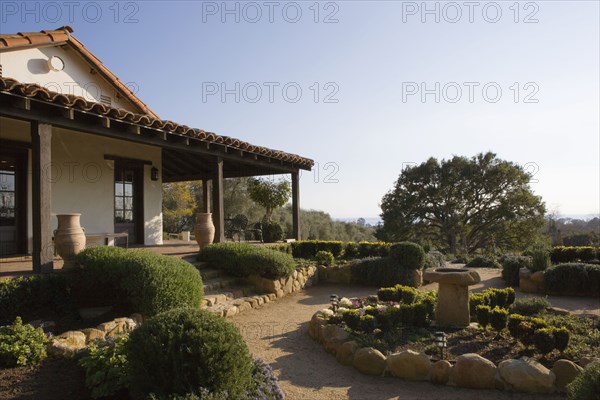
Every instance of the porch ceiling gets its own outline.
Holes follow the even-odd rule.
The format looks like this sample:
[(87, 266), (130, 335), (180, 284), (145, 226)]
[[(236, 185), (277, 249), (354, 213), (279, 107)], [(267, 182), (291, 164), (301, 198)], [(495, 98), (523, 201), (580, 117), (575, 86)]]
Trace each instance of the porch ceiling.
[(68, 129), (157, 146), (163, 148), (163, 181), (170, 182), (209, 178), (213, 172), (215, 161), (220, 158), (224, 161), (223, 172), (225, 178), (257, 175), (291, 173), (300, 169), (310, 170), (314, 163), (313, 160), (293, 154), (258, 146), (236, 139), (177, 124), (171, 121), (155, 119), (147, 115), (136, 114), (120, 109), (110, 108), (102, 104), (89, 102), (80, 97), (52, 92), (38, 85), (21, 83), (9, 78), (0, 78), (0, 115), (30, 121), (37, 121)]

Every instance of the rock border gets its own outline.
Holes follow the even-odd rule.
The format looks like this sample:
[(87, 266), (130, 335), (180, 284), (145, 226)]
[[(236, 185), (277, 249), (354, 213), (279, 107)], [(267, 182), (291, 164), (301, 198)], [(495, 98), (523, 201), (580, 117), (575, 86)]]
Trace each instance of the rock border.
[(351, 340), (348, 333), (338, 325), (328, 324), (325, 314), (332, 314), (331, 310), (325, 309), (314, 313), (309, 324), (308, 333), (313, 339), (322, 344), (325, 350), (335, 356), (338, 362), (343, 365), (352, 366), (361, 373), (377, 376), (391, 376), (402, 379), (417, 381), (427, 381), (435, 384), (477, 389), (493, 389), (506, 391), (532, 393), (542, 393), (565, 392), (566, 386), (576, 378), (586, 366), (600, 358), (580, 360), (580, 366), (569, 360), (559, 359), (551, 370), (531, 358), (525, 357), (518, 359), (504, 360), (497, 365), (475, 353), (464, 354), (457, 357), (453, 366), (447, 359), (432, 362), (426, 354), (408, 350), (386, 356), (372, 347), (362, 347), (356, 342)]

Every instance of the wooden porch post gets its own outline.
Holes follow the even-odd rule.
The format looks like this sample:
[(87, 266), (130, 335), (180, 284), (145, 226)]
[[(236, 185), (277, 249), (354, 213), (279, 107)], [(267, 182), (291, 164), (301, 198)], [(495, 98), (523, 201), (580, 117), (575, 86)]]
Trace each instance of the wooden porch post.
[(221, 157), (217, 157), (215, 168), (213, 172), (212, 186), (213, 208), (213, 212), (212, 216), (215, 227), (215, 235), (214, 242), (216, 243), (225, 242), (224, 215), (223, 188), (223, 160)]
[(299, 191), (299, 171), (294, 171), (296, 172), (291, 173), (292, 187), (292, 203), (293, 225), (293, 233), (294, 239), (299, 240), (301, 239), (300, 222), (300, 214)]
[(202, 212), (206, 213), (210, 213), (211, 212), (210, 201), (211, 181), (207, 179), (202, 179), (202, 193), (203, 205)]
[(52, 126), (34, 121), (31, 124), (32, 162), (32, 212), (33, 246), (32, 259), (34, 272), (39, 273), (47, 273), (53, 271), (53, 253), (51, 222), (51, 177), (45, 175), (50, 171)]

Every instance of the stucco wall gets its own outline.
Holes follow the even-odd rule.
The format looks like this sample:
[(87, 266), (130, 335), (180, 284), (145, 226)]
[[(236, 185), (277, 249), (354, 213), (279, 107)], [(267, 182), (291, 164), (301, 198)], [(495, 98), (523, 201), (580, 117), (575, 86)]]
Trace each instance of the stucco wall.
[[(162, 244), (162, 180), (154, 181), (150, 180), (150, 170), (153, 166), (161, 170), (161, 148), (155, 147), (57, 128), (53, 128), (52, 141), (52, 164), (44, 167), (45, 177), (52, 181), (52, 214), (81, 212), (81, 225), (85, 228), (87, 233), (105, 233), (114, 231), (114, 161), (104, 159), (105, 155), (149, 161), (153, 164), (144, 166), (144, 245)], [(0, 118), (0, 138), (30, 142), (29, 123)], [(28, 190), (28, 226), (29, 250), (31, 250), (32, 231), (31, 218), (31, 151), (29, 161)], [(57, 221), (53, 216), (52, 225), (56, 230)]]
[[(91, 72), (91, 66), (75, 51), (67, 47), (50, 47), (25, 49), (3, 52), (1, 56), (4, 77), (12, 78), (24, 83), (36, 83), (54, 92), (80, 96), (89, 101), (101, 102), (101, 95), (110, 96), (113, 107), (125, 109), (136, 112), (136, 108), (123, 97), (118, 98), (115, 88), (104, 79), (96, 73)], [(53, 56), (60, 57), (64, 62), (64, 69), (60, 71), (50, 70), (47, 64), (48, 59)], [(132, 82), (129, 86), (135, 91), (136, 84)]]

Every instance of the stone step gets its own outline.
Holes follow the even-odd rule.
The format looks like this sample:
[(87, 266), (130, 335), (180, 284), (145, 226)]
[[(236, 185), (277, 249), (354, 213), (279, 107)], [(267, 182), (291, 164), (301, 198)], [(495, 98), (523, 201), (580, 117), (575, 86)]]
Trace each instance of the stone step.
[(218, 289), (206, 292), (203, 299), (202, 304), (202, 308), (210, 307), (240, 298), (247, 296), (251, 294), (250, 288), (246, 287), (225, 287), (227, 288)]
[(276, 300), (277, 296), (272, 293), (271, 294), (253, 295), (230, 300), (204, 308), (208, 311), (223, 317), (229, 317), (253, 309), (259, 308), (265, 304), (270, 302)]
[(238, 281), (238, 278), (228, 277), (220, 277), (212, 279), (204, 280), (203, 283), (204, 291), (205, 293), (209, 292), (235, 285)]

